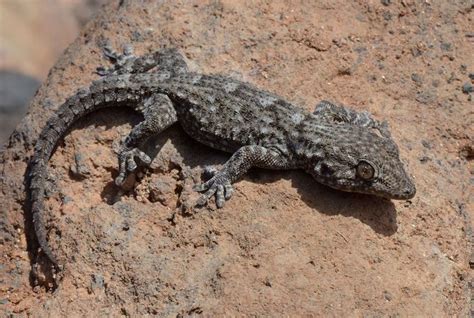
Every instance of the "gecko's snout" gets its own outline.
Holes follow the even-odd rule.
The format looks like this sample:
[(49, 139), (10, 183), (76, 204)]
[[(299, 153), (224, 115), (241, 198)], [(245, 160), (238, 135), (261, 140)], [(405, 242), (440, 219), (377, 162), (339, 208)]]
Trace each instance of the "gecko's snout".
[(414, 197), (416, 193), (416, 188), (413, 184), (403, 190), (403, 195), (405, 199), (410, 199)]
[(408, 183), (398, 194), (394, 194), (392, 198), (393, 199), (403, 200), (407, 200), (412, 198), (415, 196), (416, 192), (416, 188), (414, 184), (415, 183)]

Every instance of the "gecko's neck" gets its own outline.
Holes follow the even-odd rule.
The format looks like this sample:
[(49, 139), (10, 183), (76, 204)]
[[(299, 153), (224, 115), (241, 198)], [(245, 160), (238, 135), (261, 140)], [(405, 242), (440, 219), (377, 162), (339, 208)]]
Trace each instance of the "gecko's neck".
[(307, 164), (312, 164), (326, 157), (328, 148), (331, 148), (331, 144), (333, 143), (333, 139), (328, 137), (331, 128), (324, 123), (323, 123), (316, 117), (311, 115), (294, 130), (296, 130), (292, 137), (292, 142), (294, 155), (298, 160), (300, 162)]

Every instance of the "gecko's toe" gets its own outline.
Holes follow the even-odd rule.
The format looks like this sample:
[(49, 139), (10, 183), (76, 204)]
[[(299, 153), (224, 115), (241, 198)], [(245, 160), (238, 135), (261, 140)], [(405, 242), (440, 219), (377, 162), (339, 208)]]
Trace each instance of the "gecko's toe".
[(224, 198), (225, 196), (225, 200), (229, 200), (232, 197), (234, 190), (231, 184), (228, 184), (224, 186), (225, 193)]
[(201, 196), (196, 203), (197, 206), (205, 206), (211, 197), (215, 194), (217, 189), (215, 188), (211, 188), (202, 195)]
[(122, 185), (124, 182), (126, 176), (125, 173), (119, 173), (119, 174), (115, 179), (115, 184), (118, 186), (122, 186)]
[(123, 46), (123, 56), (133, 56), (134, 54), (134, 48), (132, 44), (128, 43)]
[(111, 71), (109, 70), (111, 69), (101, 66), (100, 66), (96, 68), (96, 74), (100, 75), (101, 76), (105, 76), (109, 75)]
[(121, 186), (123, 183), (126, 177), (127, 172), (126, 171), (126, 161), (119, 156), (119, 173), (117, 177), (115, 179), (115, 183), (117, 186)]
[(204, 184), (198, 184), (193, 186), (193, 190), (197, 192), (202, 192), (208, 189), (210, 187), (206, 187), (206, 183), (202, 183)]
[(217, 185), (216, 196), (216, 204), (218, 208), (222, 208), (223, 207), (225, 202), (224, 191), (224, 186), (222, 185)]
[(128, 172), (132, 172), (136, 170), (138, 166), (137, 163), (136, 163), (134, 158), (131, 158), (127, 159), (127, 170)]
[(138, 164), (147, 165), (151, 164), (151, 158), (143, 152), (136, 148), (129, 150), (123, 150), (119, 155), (119, 174), (115, 181), (118, 186), (122, 185), (128, 174), (135, 171), (138, 167)]
[(108, 76), (124, 74), (132, 72), (132, 66), (137, 58), (133, 54), (133, 46), (129, 45), (124, 46), (123, 53), (120, 53), (116, 51), (108, 44), (103, 47), (103, 55), (113, 66), (109, 67), (100, 66), (96, 68), (96, 73), (101, 76)]

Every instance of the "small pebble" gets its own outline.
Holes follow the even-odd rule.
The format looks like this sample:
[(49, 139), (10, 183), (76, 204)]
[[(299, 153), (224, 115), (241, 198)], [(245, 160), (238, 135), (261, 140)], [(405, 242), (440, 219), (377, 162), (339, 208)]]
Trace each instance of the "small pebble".
[(442, 42), (440, 46), (442, 51), (450, 51), (452, 50), (452, 46), (451, 43)]
[(436, 98), (432, 91), (421, 91), (419, 92), (418, 92), (415, 98), (417, 101), (423, 104), (429, 104), (433, 102)]
[(465, 83), (462, 87), (462, 92), (466, 94), (468, 94), (474, 92), (474, 88), (472, 84), (470, 83)]
[(432, 149), (432, 147), (431, 143), (425, 140), (422, 140), (421, 142), (424, 147), (428, 149)]
[(70, 170), (73, 176), (81, 180), (86, 179), (89, 175), (90, 177), (90, 172), (87, 166), (85, 159), (82, 154), (76, 152), (74, 156), (74, 163), (70, 166)]
[(91, 287), (94, 291), (94, 289), (99, 289), (104, 287), (104, 277), (100, 274), (93, 274), (92, 277), (91, 283)]
[(413, 73), (411, 74), (411, 78), (417, 85), (421, 86), (423, 82), (423, 81), (422, 77), (418, 74), (417, 73)]

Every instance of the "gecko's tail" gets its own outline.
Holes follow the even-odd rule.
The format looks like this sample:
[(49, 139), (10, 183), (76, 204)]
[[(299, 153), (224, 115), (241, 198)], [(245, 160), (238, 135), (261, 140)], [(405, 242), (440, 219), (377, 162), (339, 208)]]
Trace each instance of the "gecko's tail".
[[(105, 79), (96, 81), (91, 85), (89, 89), (84, 89), (66, 100), (59, 108), (56, 112), (47, 122), (40, 134), (34, 149), (34, 153), (29, 166), (29, 182), (31, 209), (32, 218), (37, 239), (41, 249), (55, 266), (59, 270), (59, 263), (48, 243), (47, 236), (48, 236), (45, 218), (43, 213), (44, 207), (45, 192), (47, 185), (47, 164), (58, 142), (78, 119), (98, 109), (112, 106), (117, 107), (126, 106), (134, 108), (140, 99), (139, 94), (136, 93), (137, 87), (132, 83), (127, 82), (127, 77), (122, 78), (112, 78), (112, 80)], [(116, 87), (118, 81), (121, 87)]]
[(47, 238), (48, 234), (43, 211), (44, 207), (45, 192), (47, 185), (47, 164), (58, 142), (76, 120), (88, 112), (86, 105), (90, 105), (92, 111), (94, 103), (85, 103), (87, 99), (93, 100), (88, 90), (84, 90), (68, 99), (60, 107), (56, 113), (47, 122), (40, 134), (35, 146), (33, 155), (29, 165), (29, 182), (31, 209), (32, 219), (39, 246), (56, 268), (60, 267), (57, 259), (49, 246)]

